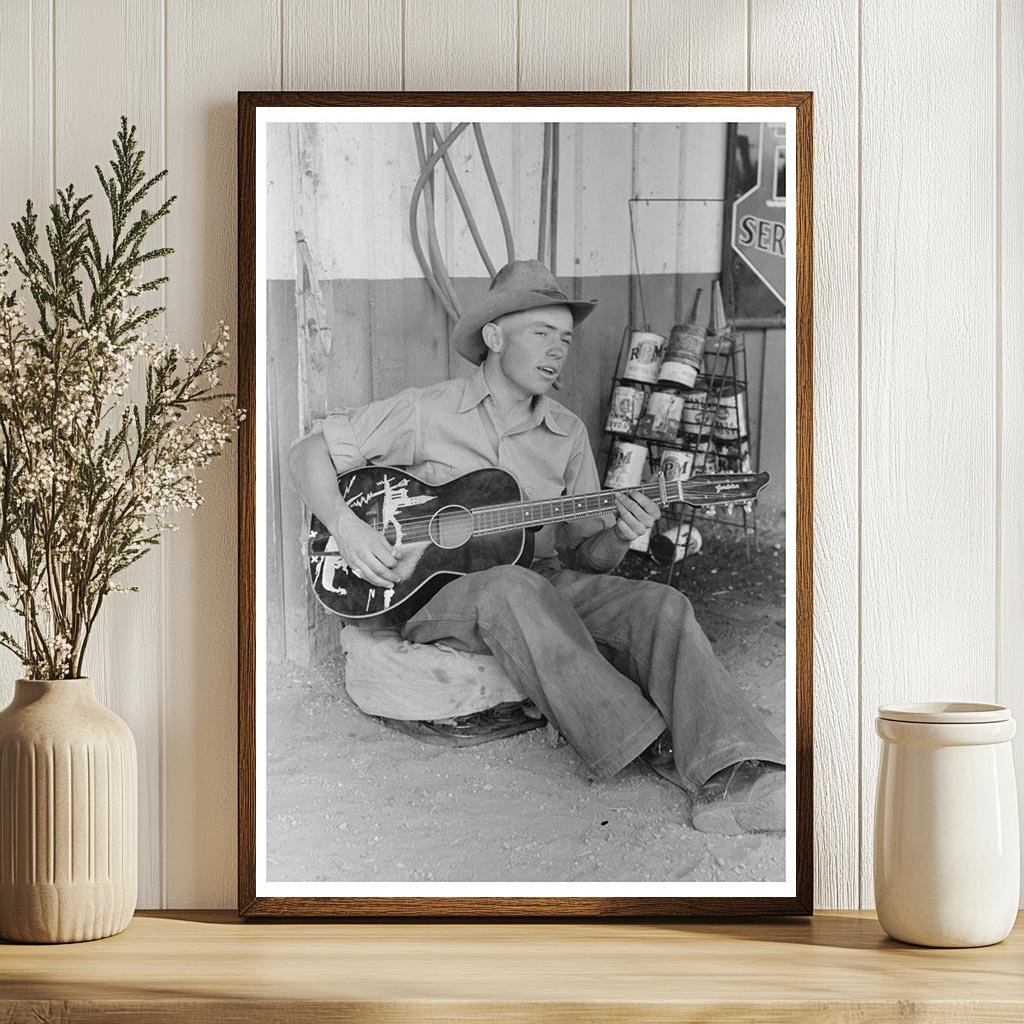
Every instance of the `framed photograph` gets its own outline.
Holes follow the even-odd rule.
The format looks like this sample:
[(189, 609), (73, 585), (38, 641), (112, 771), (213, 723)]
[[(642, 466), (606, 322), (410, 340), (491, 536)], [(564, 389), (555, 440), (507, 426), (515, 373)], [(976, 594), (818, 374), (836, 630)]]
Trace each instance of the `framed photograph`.
[(665, 917), (812, 913), (812, 102), (810, 93), (622, 93), (239, 93), (239, 404), (249, 411), (239, 437), (239, 910), (242, 915)]

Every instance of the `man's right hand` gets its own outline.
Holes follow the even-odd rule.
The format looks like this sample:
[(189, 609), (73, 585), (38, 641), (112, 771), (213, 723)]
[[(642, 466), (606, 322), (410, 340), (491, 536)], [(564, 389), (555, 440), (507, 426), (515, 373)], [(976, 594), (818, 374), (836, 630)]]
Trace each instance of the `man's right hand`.
[(313, 432), (294, 445), (289, 454), (289, 466), (304, 502), (322, 524), (327, 525), (343, 560), (363, 578), (374, 585), (389, 588), (402, 578), (393, 569), (399, 563), (393, 549), (384, 536), (366, 523), (342, 501), (338, 490), (337, 473), (322, 432)]
[(372, 584), (386, 588), (392, 588), (401, 578), (394, 570), (398, 563), (392, 547), (382, 534), (348, 510), (335, 517), (331, 533), (345, 562), (363, 578)]

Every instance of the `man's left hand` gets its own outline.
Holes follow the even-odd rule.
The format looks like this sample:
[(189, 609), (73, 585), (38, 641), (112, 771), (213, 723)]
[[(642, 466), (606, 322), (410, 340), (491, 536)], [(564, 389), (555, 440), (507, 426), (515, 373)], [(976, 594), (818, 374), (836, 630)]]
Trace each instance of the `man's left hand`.
[(639, 490), (618, 493), (615, 507), (617, 518), (613, 528), (616, 535), (621, 541), (628, 543), (641, 536), (649, 530), (659, 517), (659, 506)]

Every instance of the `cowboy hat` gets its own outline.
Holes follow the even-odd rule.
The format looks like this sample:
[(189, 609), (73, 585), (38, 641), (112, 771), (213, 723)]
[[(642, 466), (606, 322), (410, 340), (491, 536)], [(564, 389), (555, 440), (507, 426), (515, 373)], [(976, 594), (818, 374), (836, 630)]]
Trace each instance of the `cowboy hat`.
[(559, 288), (555, 277), (544, 264), (536, 260), (516, 260), (507, 264), (497, 272), (487, 293), (469, 306), (456, 323), (452, 332), (452, 340), (457, 351), (469, 361), (478, 364), (483, 362), (488, 350), (483, 340), (481, 330), (484, 325), (506, 314), (553, 305), (564, 305), (570, 307), (575, 328), (593, 310), (597, 300), (570, 300)]

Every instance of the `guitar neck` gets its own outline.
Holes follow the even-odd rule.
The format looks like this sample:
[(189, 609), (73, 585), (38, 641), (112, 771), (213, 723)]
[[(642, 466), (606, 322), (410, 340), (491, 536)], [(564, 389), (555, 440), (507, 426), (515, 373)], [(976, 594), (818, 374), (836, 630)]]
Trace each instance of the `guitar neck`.
[(679, 481), (667, 482), (654, 482), (631, 488), (607, 490), (584, 495), (574, 495), (542, 500), (489, 506), (472, 510), (474, 535), (500, 533), (515, 529), (534, 527), (594, 516), (614, 508), (616, 496), (625, 491), (639, 491), (660, 505), (683, 500), (683, 490)]

